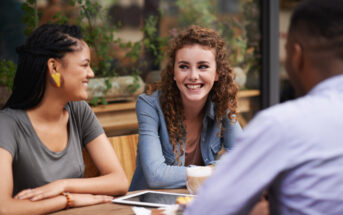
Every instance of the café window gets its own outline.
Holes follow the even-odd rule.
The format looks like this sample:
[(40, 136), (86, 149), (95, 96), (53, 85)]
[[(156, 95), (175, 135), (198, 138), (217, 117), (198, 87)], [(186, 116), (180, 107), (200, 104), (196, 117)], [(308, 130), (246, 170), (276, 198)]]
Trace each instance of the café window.
[[(277, 17), (272, 15), (275, 5), (279, 6), (278, 1), (244, 0), (98, 0), (83, 0), (82, 2), (96, 3), (102, 8), (92, 7), (94, 18), (90, 21), (78, 3), (73, 4), (74, 0), (37, 0), (38, 16), (38, 24), (50, 22), (57, 18), (63, 17), (63, 21), (69, 23), (84, 24), (91, 23), (92, 25), (83, 28), (87, 30), (98, 27), (107, 26), (115, 30), (111, 33), (100, 30), (98, 38), (92, 42), (98, 42), (105, 37), (110, 41), (97, 48), (104, 54), (99, 56), (91, 43), (93, 64), (96, 76), (105, 77), (103, 71), (108, 70), (108, 74), (118, 76), (133, 75), (138, 76), (146, 84), (159, 80), (159, 74), (164, 65), (164, 48), (167, 40), (178, 32), (193, 24), (197, 24), (215, 29), (225, 40), (228, 52), (228, 60), (236, 74), (236, 81), (240, 89), (238, 106), (240, 122), (244, 127), (258, 111), (278, 102), (278, 98), (269, 95), (279, 91), (270, 88), (272, 70), (275, 63), (264, 59), (269, 59), (275, 55), (277, 56), (276, 64), (279, 68), (278, 53), (269, 50), (273, 47), (269, 41), (278, 41), (278, 36), (274, 37), (270, 32), (274, 29), (272, 21), (278, 23), (278, 7), (276, 11)], [(129, 96), (123, 96), (118, 99), (107, 101), (111, 104), (125, 103)], [(134, 112), (134, 105), (130, 103), (130, 112)], [(98, 64), (102, 59), (107, 59), (102, 64)], [(84, 16), (80, 22), (80, 15)], [(278, 74), (278, 70), (273, 73)]]

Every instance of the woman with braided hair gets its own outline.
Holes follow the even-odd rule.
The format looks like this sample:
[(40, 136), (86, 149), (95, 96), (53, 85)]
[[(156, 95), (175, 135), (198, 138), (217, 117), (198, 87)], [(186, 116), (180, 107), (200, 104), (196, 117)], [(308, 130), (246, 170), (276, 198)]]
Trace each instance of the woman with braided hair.
[[(87, 90), (88, 80), (95, 75), (90, 67), (90, 51), (88, 46), (82, 39), (80, 28), (75, 26), (50, 24), (46, 24), (39, 27), (29, 36), (24, 45), (18, 48), (19, 59), (12, 94), (0, 113), (0, 171), (2, 175), (0, 179), (0, 214), (38, 214), (47, 213), (71, 207), (76, 207), (112, 201), (113, 195), (126, 194), (128, 187), (128, 182), (124, 172), (102, 128), (87, 103), (81, 100), (87, 99)], [(83, 178), (85, 166), (83, 162), (82, 151), (83, 146), (87, 149), (100, 172), (101, 176), (93, 178)]]
[(145, 94), (139, 95), (136, 106), (136, 110), (139, 126), (139, 140), (137, 154), (136, 170), (130, 188), (132, 190), (151, 188), (177, 188), (186, 186), (186, 168), (190, 165), (197, 165), (201, 166), (213, 164), (222, 146), (227, 151), (233, 147), (235, 137), (241, 132), (241, 128), (235, 117), (237, 104), (237, 88), (233, 79), (233, 72), (227, 61), (224, 42), (216, 32), (210, 29), (197, 26), (191, 26), (171, 41), (167, 65), (161, 74), (161, 82), (150, 86)]

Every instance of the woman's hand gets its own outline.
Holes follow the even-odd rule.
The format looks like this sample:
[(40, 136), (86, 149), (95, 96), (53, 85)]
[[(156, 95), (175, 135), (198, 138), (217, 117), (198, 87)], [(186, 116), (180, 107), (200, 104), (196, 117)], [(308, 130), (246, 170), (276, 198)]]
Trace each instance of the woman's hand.
[(83, 194), (80, 194), (71, 193), (67, 194), (69, 195), (71, 203), (70, 207), (79, 207), (84, 206), (97, 204), (102, 203), (112, 202), (113, 198), (112, 196), (102, 195)]
[(28, 199), (32, 201), (36, 201), (53, 197), (60, 195), (61, 193), (65, 191), (65, 184), (62, 180), (58, 180), (42, 186), (38, 187), (34, 189), (26, 189), (18, 193), (14, 198), (23, 200), (24, 199)]

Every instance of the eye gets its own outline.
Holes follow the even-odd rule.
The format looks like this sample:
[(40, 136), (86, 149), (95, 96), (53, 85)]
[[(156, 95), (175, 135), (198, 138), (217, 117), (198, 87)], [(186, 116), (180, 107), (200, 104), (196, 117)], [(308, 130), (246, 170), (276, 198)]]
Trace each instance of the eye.
[(201, 70), (208, 69), (210, 67), (207, 65), (199, 65), (198, 69), (199, 68)]
[(178, 66), (180, 67), (178, 68), (183, 69), (188, 69), (188, 66), (184, 64), (182, 64)]
[(89, 63), (85, 63), (87, 64), (82, 64), (82, 67), (88, 67), (89, 65)]

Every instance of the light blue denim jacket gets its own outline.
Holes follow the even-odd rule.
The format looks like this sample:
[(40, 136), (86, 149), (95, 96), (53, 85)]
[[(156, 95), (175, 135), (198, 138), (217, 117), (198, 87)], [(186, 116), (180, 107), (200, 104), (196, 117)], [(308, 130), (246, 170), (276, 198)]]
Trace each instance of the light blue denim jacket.
[[(151, 95), (142, 94), (138, 97), (136, 105), (136, 110), (139, 126), (139, 140), (137, 152), (136, 168), (129, 191), (144, 189), (169, 188), (177, 188), (186, 186), (186, 167), (184, 166), (185, 156), (180, 157), (183, 166), (178, 166), (169, 138), (168, 132), (163, 112), (159, 100), (160, 92), (158, 90)], [(213, 164), (219, 151), (223, 145), (227, 152), (232, 148), (236, 137), (242, 130), (238, 122), (232, 124), (227, 117), (223, 118), (221, 125), (225, 127), (224, 134), (221, 138), (218, 135), (219, 129), (215, 118), (214, 109), (214, 102), (208, 101), (206, 105), (206, 112), (203, 121), (203, 126), (200, 139), (202, 157), (205, 165)]]

